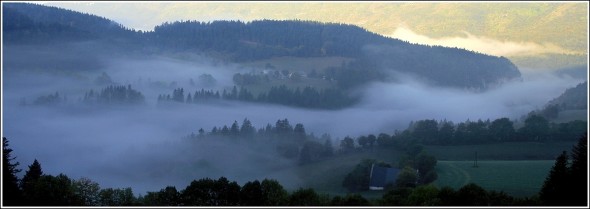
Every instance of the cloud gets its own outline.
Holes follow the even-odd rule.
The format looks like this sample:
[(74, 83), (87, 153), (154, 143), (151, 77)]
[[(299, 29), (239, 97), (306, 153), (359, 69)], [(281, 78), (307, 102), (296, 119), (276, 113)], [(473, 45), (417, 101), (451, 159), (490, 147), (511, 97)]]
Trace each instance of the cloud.
[(497, 56), (531, 56), (550, 53), (565, 54), (578, 54), (574, 52), (563, 48), (552, 43), (517, 42), (511, 41), (502, 41), (483, 36), (477, 36), (464, 31), (465, 36), (461, 37), (452, 37), (432, 38), (425, 35), (418, 34), (408, 28), (402, 27), (398, 27), (390, 36), (390, 37), (399, 39), (414, 43), (429, 45), (435, 45), (449, 47), (455, 47)]

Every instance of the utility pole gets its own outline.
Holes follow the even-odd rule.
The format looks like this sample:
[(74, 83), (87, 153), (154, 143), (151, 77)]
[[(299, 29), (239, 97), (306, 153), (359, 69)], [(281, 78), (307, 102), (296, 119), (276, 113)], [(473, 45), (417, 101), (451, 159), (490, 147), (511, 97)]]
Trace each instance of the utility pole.
[(475, 159), (473, 167), (477, 167), (476, 168), (478, 167), (477, 160), (477, 152), (475, 152)]

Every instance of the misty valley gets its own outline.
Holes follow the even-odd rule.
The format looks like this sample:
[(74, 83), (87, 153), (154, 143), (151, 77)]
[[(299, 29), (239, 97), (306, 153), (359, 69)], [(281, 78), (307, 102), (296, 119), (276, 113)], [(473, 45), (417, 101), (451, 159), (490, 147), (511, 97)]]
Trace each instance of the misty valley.
[(2, 3), (2, 68), (3, 206), (382, 206), (582, 206), (587, 204), (587, 173), (588, 88), (587, 65), (547, 71), (527, 69), (525, 74), (510, 59), (457, 48), (415, 44), (374, 33), (354, 25), (298, 20), (256, 20), (247, 22), (230, 20), (165, 22), (150, 31), (135, 30), (103, 17), (60, 8), (27, 3)]

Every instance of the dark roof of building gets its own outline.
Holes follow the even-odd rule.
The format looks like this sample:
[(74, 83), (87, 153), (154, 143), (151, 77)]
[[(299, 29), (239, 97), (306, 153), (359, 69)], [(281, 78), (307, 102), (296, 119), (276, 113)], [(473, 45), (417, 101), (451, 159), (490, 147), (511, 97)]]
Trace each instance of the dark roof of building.
[(369, 186), (372, 187), (385, 187), (385, 185), (395, 183), (396, 180), (399, 172), (399, 169), (395, 168), (382, 167), (377, 165), (373, 165), (371, 173)]

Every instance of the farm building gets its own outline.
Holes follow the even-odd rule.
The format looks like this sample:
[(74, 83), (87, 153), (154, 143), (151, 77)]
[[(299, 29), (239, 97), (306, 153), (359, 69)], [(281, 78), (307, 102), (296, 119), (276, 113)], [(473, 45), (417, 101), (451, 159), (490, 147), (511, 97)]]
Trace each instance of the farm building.
[(369, 186), (370, 191), (371, 190), (383, 190), (386, 184), (394, 184), (397, 178), (399, 171), (399, 169), (395, 168), (383, 167), (373, 164), (371, 167)]

